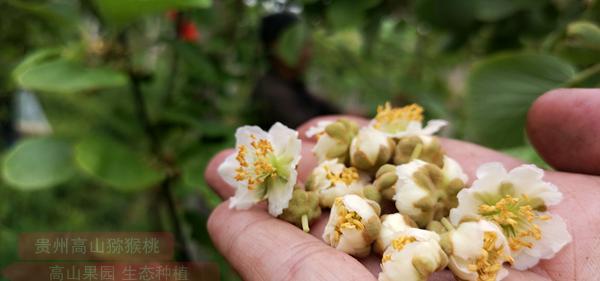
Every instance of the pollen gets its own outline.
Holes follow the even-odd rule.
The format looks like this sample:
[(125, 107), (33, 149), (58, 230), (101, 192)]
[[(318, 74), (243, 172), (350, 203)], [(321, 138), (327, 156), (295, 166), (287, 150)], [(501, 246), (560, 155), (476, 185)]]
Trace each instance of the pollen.
[(414, 242), (417, 241), (415, 237), (411, 236), (401, 236), (392, 240), (391, 244), (394, 249), (398, 251), (402, 250), (406, 245)]
[(393, 108), (389, 102), (387, 102), (382, 106), (378, 106), (377, 110), (377, 114), (375, 117), (375, 122), (374, 127), (378, 129), (385, 127), (391, 127), (395, 129), (405, 129), (409, 121), (416, 121), (421, 122), (423, 119), (423, 108), (416, 104), (412, 104), (399, 108)]
[(387, 262), (391, 260), (391, 255), (383, 255), (382, 260), (381, 262), (383, 263)]
[(503, 260), (513, 261), (511, 257), (505, 255), (502, 245), (496, 246), (498, 238), (497, 234), (494, 232), (484, 232), (483, 247), (480, 255), (474, 263), (468, 265), (469, 270), (477, 273), (478, 276), (477, 281), (491, 281), (496, 280), (497, 273), (502, 267)]
[(249, 136), (252, 140), (249, 147), (245, 145), (240, 145), (235, 159), (239, 163), (239, 167), (235, 171), (234, 179), (239, 182), (246, 182), (248, 186), (248, 189), (252, 190), (264, 182), (267, 178), (276, 176), (276, 170), (270, 159), (273, 153), (273, 148), (271, 142), (265, 139), (257, 139), (255, 135)]
[(342, 230), (347, 229), (354, 229), (363, 230), (366, 228), (362, 222), (362, 218), (354, 211), (349, 211), (344, 205), (340, 197), (335, 199), (335, 205), (337, 210), (338, 220), (335, 226), (334, 233), (334, 239), (335, 243), (338, 243), (340, 238), (343, 233)]
[(328, 167), (325, 167), (325, 168), (327, 175), (326, 174), (327, 179), (331, 181), (334, 184), (341, 182), (342, 182), (347, 185), (349, 185), (357, 181), (359, 178), (358, 170), (356, 168), (352, 167), (345, 167), (342, 171), (341, 173), (337, 174), (331, 171), (330, 171)]
[(539, 215), (530, 204), (530, 199), (525, 195), (516, 198), (510, 195), (507, 195), (493, 205), (483, 204), (479, 206), (479, 213), (483, 216), (495, 222), (500, 225), (508, 239), (510, 250), (517, 251), (523, 248), (532, 248), (534, 240), (541, 240), (542, 234), (540, 227), (534, 222), (540, 220), (545, 221), (552, 218), (547, 215)]

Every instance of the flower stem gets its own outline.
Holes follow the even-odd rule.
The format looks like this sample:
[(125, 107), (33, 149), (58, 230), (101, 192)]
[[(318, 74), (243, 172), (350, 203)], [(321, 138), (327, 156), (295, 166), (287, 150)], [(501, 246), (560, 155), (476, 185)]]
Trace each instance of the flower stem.
[(441, 221), (442, 225), (449, 231), (453, 230), (455, 229), (453, 225), (451, 223), (447, 218), (442, 218)]
[(420, 155), (422, 151), (422, 144), (420, 143), (418, 143), (413, 150), (410, 159), (412, 160), (417, 159)]
[(302, 228), (304, 232), (308, 233), (310, 230), (308, 220), (308, 218), (306, 214), (304, 214), (304, 216), (303, 214), (301, 218), (302, 224)]

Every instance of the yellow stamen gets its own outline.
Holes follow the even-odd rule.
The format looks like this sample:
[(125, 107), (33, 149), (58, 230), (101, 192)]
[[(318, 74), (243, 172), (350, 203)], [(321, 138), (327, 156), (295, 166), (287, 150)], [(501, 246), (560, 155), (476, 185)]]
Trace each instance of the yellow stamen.
[(549, 220), (551, 216), (545, 215), (539, 215), (530, 204), (529, 198), (525, 195), (515, 198), (510, 195), (507, 195), (493, 205), (483, 204), (479, 206), (479, 213), (485, 217), (495, 222), (501, 226), (507, 237), (511, 250), (516, 251), (525, 248), (532, 248), (533, 246), (531, 239), (540, 240), (542, 237), (541, 228), (533, 222), (536, 220)]
[(354, 211), (349, 211), (344, 205), (341, 197), (336, 198), (334, 203), (337, 210), (338, 220), (335, 226), (334, 231), (334, 240), (337, 245), (341, 237), (343, 229), (354, 229), (363, 230), (366, 228), (362, 222), (362, 218)]
[(391, 260), (391, 255), (383, 255), (382, 260), (381, 262), (383, 263), (387, 262)]
[[(239, 182), (246, 182), (248, 186), (248, 189), (252, 190), (256, 188), (256, 186), (261, 184), (268, 178), (276, 175), (276, 170), (271, 163), (270, 158), (273, 152), (272, 144), (267, 139), (257, 139), (255, 135), (249, 136), (252, 140), (250, 144), (254, 155), (250, 158), (248, 158), (248, 147), (244, 145), (240, 145), (235, 159), (239, 163), (239, 167), (234, 171), (236, 172), (234, 179)], [(253, 163), (249, 163), (249, 159)]]
[(384, 106), (378, 106), (377, 110), (377, 114), (374, 119), (375, 120), (374, 127), (380, 129), (383, 127), (390, 127), (393, 129), (404, 130), (410, 121), (416, 121), (421, 122), (423, 119), (423, 108), (416, 104), (413, 104), (399, 108), (393, 108), (389, 102), (385, 102)]
[(402, 250), (406, 245), (414, 242), (417, 241), (415, 237), (411, 236), (401, 236), (392, 240), (391, 244), (394, 249), (398, 251)]
[(359, 175), (357, 169), (353, 167), (345, 167), (342, 171), (342, 172), (338, 174), (331, 172), (327, 166), (326, 165), (325, 170), (327, 174), (326, 176), (328, 180), (329, 180), (334, 184), (341, 182), (346, 183), (344, 184), (349, 185), (353, 183), (359, 179)]
[(478, 273), (478, 281), (491, 281), (495, 280), (498, 272), (502, 267), (503, 258), (508, 259), (507, 257), (504, 252), (502, 245), (496, 246), (496, 243), (498, 238), (496, 232), (485, 232), (484, 235), (483, 248), (481, 254), (474, 263), (468, 265), (468, 270)]

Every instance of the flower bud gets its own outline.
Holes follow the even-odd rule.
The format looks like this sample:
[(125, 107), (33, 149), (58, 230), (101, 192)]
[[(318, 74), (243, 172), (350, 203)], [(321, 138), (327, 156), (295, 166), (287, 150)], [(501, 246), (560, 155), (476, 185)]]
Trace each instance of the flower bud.
[(410, 228), (416, 228), (417, 226), (414, 221), (407, 216), (398, 213), (383, 215), (381, 218), (382, 224), (381, 229), (377, 238), (374, 245), (374, 249), (376, 253), (382, 254), (396, 236)]
[(291, 199), (288, 206), (279, 217), (280, 218), (302, 228), (305, 232), (309, 232), (309, 225), (321, 216), (321, 209), (319, 205), (319, 198), (317, 193), (315, 192), (306, 191), (300, 188), (295, 188)]
[(384, 134), (370, 127), (365, 127), (360, 130), (357, 135), (352, 141), (350, 148), (350, 155), (351, 165), (365, 171), (370, 171), (378, 169), (382, 165), (388, 162), (392, 156), (393, 152), (394, 142)]
[(369, 180), (369, 176), (359, 171), (353, 167), (347, 167), (335, 160), (326, 160), (314, 168), (306, 183), (307, 190), (318, 192), (321, 207), (331, 207), (335, 199), (336, 198), (348, 194), (355, 194), (363, 196), (363, 190)]
[(467, 176), (463, 173), (459, 164), (451, 158), (444, 156), (444, 168), (441, 169), (437, 166), (417, 159), (403, 165), (397, 166), (396, 170), (398, 177), (395, 187), (396, 192), (394, 198), (396, 202), (396, 206), (400, 213), (407, 215), (417, 223), (421, 227), (425, 227), (433, 220), (438, 220), (449, 215), (449, 210), (457, 206), (457, 200), (456, 195), (464, 186)]
[(380, 207), (376, 202), (351, 194), (336, 198), (331, 210), (328, 222), (325, 228), (323, 236), (324, 241), (336, 249), (357, 257), (362, 257), (366, 256), (370, 253), (371, 243), (375, 240), (379, 233), (381, 227), (381, 223), (379, 218), (380, 212)]
[(322, 162), (326, 160), (336, 159), (341, 163), (345, 163), (348, 159), (348, 153), (351, 141), (358, 132), (358, 124), (345, 118), (341, 118), (334, 122), (328, 121), (322, 121), (317, 124), (317, 126), (310, 128), (306, 133), (307, 137), (311, 137), (316, 136), (318, 139), (316, 144), (313, 148), (313, 152), (317, 158), (318, 162)]
[(423, 135), (417, 136), (409, 136), (398, 139), (396, 146), (395, 146), (393, 162), (397, 165), (405, 164), (415, 159), (419, 159), (432, 164), (442, 167), (444, 162), (444, 152), (439, 141), (436, 137)]
[(511, 263), (514, 261), (510, 255), (510, 249), (506, 238), (499, 227), (493, 223), (485, 220), (466, 221), (459, 224), (456, 228), (444, 217), (441, 224), (446, 228), (447, 232), (441, 235), (441, 244), (449, 259), (449, 267), (458, 280), (467, 280), (471, 281), (488, 280), (490, 281), (501, 280), (508, 275), (508, 271), (503, 267), (503, 263), (507, 262)]
[(443, 269), (448, 264), (448, 259), (446, 255), (439, 245), (439, 235), (430, 231), (414, 228), (409, 228), (394, 238), (383, 254), (381, 265), (382, 271), (379, 275), (378, 281), (414, 281), (427, 280), (432, 273)]
[(398, 177), (396, 170), (396, 166), (389, 164), (387, 164), (380, 167), (376, 174), (376, 178), (373, 185), (375, 186), (384, 199), (392, 200), (396, 192), (395, 187)]

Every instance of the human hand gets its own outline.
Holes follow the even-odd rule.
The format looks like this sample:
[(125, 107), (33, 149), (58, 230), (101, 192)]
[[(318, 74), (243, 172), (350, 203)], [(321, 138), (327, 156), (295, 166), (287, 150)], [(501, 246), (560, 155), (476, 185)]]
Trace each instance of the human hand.
[[(540, 261), (538, 265), (528, 271), (512, 271), (505, 280), (595, 280), (600, 266), (600, 184), (600, 177), (588, 174), (600, 174), (600, 122), (600, 111), (593, 110), (600, 106), (600, 90), (562, 89), (547, 93), (536, 101), (529, 112), (527, 127), (532, 143), (544, 158), (557, 169), (571, 172), (546, 171), (544, 180), (554, 183), (565, 196), (561, 204), (554, 206), (551, 210), (564, 218), (574, 241), (569, 244), (552, 259)], [(311, 228), (311, 236), (293, 225), (269, 215), (263, 203), (244, 211), (229, 209), (228, 202), (222, 202), (212, 213), (208, 222), (209, 233), (216, 246), (238, 272), (244, 280), (375, 280), (379, 270), (380, 258), (374, 254), (366, 258), (356, 259), (325, 244), (320, 238), (330, 212), (324, 211), (321, 217)], [(471, 143), (448, 139), (442, 139), (443, 146), (449, 156), (459, 161), (465, 171), (473, 180), (476, 168), (484, 163), (495, 161), (503, 163), (509, 170), (523, 163), (509, 156)], [(315, 140), (305, 138), (305, 131), (322, 119), (336, 119), (341, 116), (328, 116), (314, 119), (300, 126), (298, 130), (303, 142), (302, 159), (299, 165), (299, 181), (303, 182), (316, 164), (316, 160), (311, 152)], [(224, 199), (231, 197), (234, 192), (233, 188), (224, 182), (217, 173), (217, 167), (234, 150), (224, 150), (212, 158), (205, 172), (206, 181)], [(433, 274), (429, 280), (453, 280), (452, 274), (447, 270)], [(345, 116), (365, 125), (367, 120)]]

